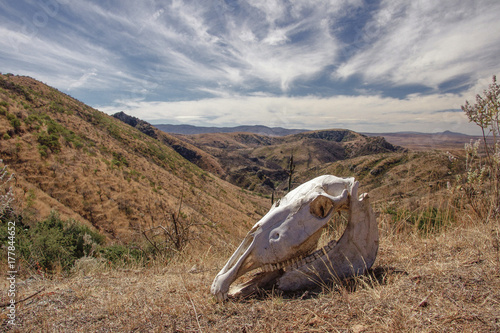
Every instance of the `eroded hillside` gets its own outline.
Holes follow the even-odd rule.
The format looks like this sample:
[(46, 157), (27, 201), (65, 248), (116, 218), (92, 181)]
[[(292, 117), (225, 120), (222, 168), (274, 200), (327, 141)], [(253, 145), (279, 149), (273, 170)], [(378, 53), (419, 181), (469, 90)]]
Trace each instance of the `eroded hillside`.
[(26, 77), (7, 75), (0, 75), (0, 158), (16, 176), (15, 192), (22, 210), (38, 217), (47, 216), (51, 210), (57, 210), (65, 217), (70, 217), (92, 225), (111, 239), (129, 240), (141, 236), (141, 231), (171, 221), (173, 213), (187, 221), (195, 221), (205, 241), (216, 239), (223, 242), (227, 235), (240, 236), (265, 212), (260, 197), (245, 193), (238, 188), (201, 169), (184, 158), (163, 140), (158, 140), (120, 121), (86, 105), (36, 80)]
[(178, 135), (178, 137), (188, 143), (198, 147), (216, 158), (225, 171), (225, 179), (234, 184), (250, 190), (268, 194), (277, 190), (283, 190), (287, 188), (291, 156), (293, 158), (294, 172), (299, 173), (329, 163), (357, 157), (392, 152), (402, 152), (406, 149), (388, 143), (383, 137), (369, 137), (349, 130), (333, 129), (332, 130), (310, 131), (281, 137), (260, 135), (252, 133), (214, 133), (185, 136)]

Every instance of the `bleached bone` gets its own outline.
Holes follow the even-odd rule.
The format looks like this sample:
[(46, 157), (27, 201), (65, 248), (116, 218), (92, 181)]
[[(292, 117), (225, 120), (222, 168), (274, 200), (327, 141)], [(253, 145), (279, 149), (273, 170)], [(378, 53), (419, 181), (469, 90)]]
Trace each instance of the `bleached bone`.
[[(366, 193), (358, 197), (357, 192), (359, 183), (352, 178), (339, 178), (328, 174), (309, 181), (296, 188), (275, 204), (265, 216), (255, 224), (223, 268), (216, 276), (210, 290), (220, 302), (228, 297), (230, 285), (239, 277), (250, 271), (260, 268), (263, 270), (251, 280), (231, 291), (231, 295), (237, 296), (250, 294), (257, 289), (272, 286), (285, 291), (297, 290), (311, 287), (317, 284), (362, 273), (373, 265), (378, 249), (378, 227)], [(338, 242), (332, 241), (325, 247), (314, 252), (322, 231), (334, 213), (343, 210), (348, 210), (349, 214), (348, 223), (344, 232)]]

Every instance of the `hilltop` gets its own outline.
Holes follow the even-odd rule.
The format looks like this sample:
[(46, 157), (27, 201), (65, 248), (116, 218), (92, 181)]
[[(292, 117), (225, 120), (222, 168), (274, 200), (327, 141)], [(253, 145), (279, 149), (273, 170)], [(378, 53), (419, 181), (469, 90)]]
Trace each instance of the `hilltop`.
[(202, 150), (162, 131), (145, 121), (128, 115), (123, 112), (120, 112), (113, 115), (113, 117), (137, 129), (143, 133), (173, 148), (180, 155), (192, 163), (207, 171), (219, 176), (224, 173), (223, 169), (216, 159)]
[[(16, 177), (15, 192), (22, 210), (40, 218), (48, 216), (51, 210), (57, 210), (64, 218), (70, 217), (95, 228), (109, 239), (126, 242), (142, 236), (143, 231), (161, 224), (166, 225), (172, 222), (172, 214), (180, 214), (185, 221), (195, 221), (205, 241), (212, 239), (222, 241), (231, 232), (231, 238), (244, 233), (265, 211), (260, 197), (246, 193), (217, 177), (220, 167), (216, 161), (194, 147), (178, 146), (179, 140), (167, 134), (154, 130), (146, 135), (138, 129), (88, 106), (61, 92), (29, 77), (0, 75), (0, 157)], [(180, 154), (191, 148), (195, 158), (191, 159), (206, 170), (192, 163)]]

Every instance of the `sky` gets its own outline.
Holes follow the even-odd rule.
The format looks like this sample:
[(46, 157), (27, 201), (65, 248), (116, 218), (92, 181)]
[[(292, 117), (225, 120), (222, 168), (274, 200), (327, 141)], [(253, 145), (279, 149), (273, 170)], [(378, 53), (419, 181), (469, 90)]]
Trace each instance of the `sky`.
[(263, 125), (305, 129), (345, 128), (361, 132), (381, 133), (407, 131), (435, 133), (447, 130), (470, 134), (480, 133), (478, 127), (470, 123), (461, 109), (466, 100), (472, 101), (487, 88), (493, 75), (500, 74), (500, 0), (376, 0), (286, 1), (254, 0), (142, 1), (122, 0), (80, 1), (60, 0), (0, 0), (0, 72), (31, 76), (109, 114), (122, 111), (155, 124), (187, 124), (201, 126)]

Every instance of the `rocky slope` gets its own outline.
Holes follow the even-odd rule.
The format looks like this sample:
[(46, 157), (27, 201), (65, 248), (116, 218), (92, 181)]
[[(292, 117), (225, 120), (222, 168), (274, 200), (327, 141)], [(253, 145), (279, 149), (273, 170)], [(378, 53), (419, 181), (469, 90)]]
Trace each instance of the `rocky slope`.
[(198, 148), (158, 129), (147, 122), (135, 117), (127, 115), (123, 112), (119, 112), (112, 116), (131, 126), (136, 128), (143, 133), (171, 147), (183, 157), (192, 163), (207, 171), (219, 176), (224, 175), (224, 170), (215, 158)]

